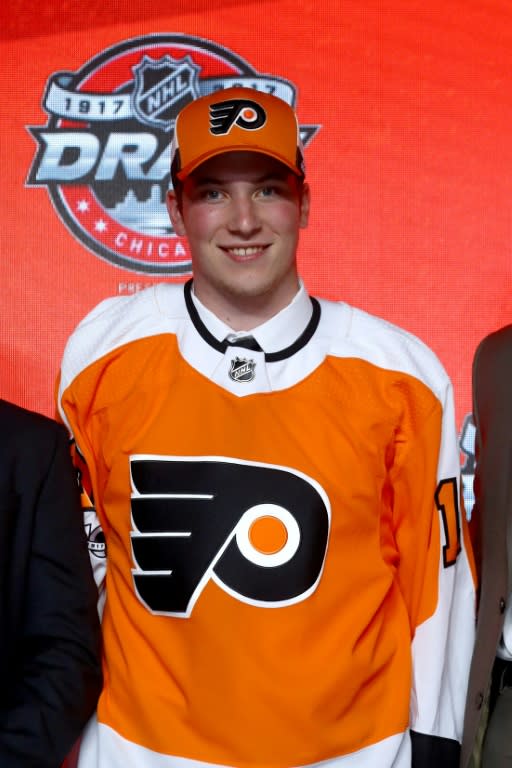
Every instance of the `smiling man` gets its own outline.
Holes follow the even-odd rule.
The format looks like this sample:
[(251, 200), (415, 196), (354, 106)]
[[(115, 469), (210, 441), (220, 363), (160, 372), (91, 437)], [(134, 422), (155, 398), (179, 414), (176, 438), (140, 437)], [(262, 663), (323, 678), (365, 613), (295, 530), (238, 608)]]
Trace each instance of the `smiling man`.
[[(251, 328), (268, 320), (289, 304), (299, 290), (296, 256), (300, 228), (306, 227), (309, 213), (309, 188), (304, 179), (304, 164), (298, 125), (295, 115), (285, 102), (259, 94), (256, 102), (246, 89), (234, 89), (220, 96), (197, 100), (181, 112), (176, 122), (171, 170), (174, 190), (168, 193), (168, 208), (175, 232), (188, 238), (193, 261), (194, 295), (218, 317), (235, 330)], [(272, 108), (272, 119), (268, 119), (264, 106)]]
[(79, 768), (207, 768), (211, 766), (287, 768), (324, 765), (330, 768), (453, 768), (458, 764), (462, 718), (474, 623), (474, 591), (459, 493), (459, 460), (451, 384), (435, 355), (412, 335), (350, 306), (310, 297), (297, 272), (296, 255), (300, 230), (307, 225), (310, 201), (296, 114), (283, 100), (248, 89), (229, 89), (192, 101), (176, 120), (168, 208), (176, 233), (189, 239), (194, 278), (184, 285), (159, 284), (135, 296), (106, 299), (79, 325), (67, 345), (62, 366), (58, 406), (77, 443), (77, 455), (92, 504), (86, 509), (88, 531), (103, 530), (108, 554), (94, 568), (105, 598), (103, 620), (105, 683), (97, 711), (82, 740)]
[(195, 296), (234, 329), (252, 328), (273, 316), (290, 303), (299, 288), (296, 260), (299, 227), (307, 226), (309, 207), (309, 189), (306, 183), (279, 161), (271, 157), (250, 152), (234, 151), (210, 158), (186, 177), (178, 200), (174, 192), (169, 193), (168, 202), (170, 214), (176, 233), (188, 237), (193, 259)]

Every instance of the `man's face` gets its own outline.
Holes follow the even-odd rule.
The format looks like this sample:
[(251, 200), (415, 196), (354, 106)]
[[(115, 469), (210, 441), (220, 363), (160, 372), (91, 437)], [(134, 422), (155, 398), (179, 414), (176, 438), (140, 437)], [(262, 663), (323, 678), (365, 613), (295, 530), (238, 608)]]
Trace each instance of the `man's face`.
[(168, 208), (176, 234), (189, 238), (194, 278), (194, 289), (199, 299), (218, 316), (226, 320), (246, 309), (249, 315), (255, 311), (263, 322), (288, 304), (298, 289), (296, 253), (300, 228), (307, 226), (309, 207), (309, 189), (281, 163), (265, 155), (251, 152), (229, 152), (206, 161), (185, 180), (179, 204), (173, 192), (168, 195)]

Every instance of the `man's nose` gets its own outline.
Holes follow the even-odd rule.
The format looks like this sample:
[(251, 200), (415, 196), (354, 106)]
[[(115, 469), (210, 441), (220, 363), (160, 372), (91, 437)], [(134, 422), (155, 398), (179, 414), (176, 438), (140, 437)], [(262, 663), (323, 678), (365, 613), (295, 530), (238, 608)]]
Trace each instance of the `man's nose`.
[(232, 200), (232, 206), (229, 227), (232, 232), (238, 232), (247, 236), (261, 228), (261, 222), (258, 213), (257, 203), (249, 196), (240, 196)]

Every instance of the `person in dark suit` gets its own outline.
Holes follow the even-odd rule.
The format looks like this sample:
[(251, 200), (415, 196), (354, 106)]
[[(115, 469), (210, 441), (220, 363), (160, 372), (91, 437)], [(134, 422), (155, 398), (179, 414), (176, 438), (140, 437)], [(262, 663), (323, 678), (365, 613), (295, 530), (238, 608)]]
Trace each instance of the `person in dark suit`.
[(78, 488), (69, 453), (67, 433), (63, 425), (0, 399), (0, 767), (5, 768), (59, 768), (94, 709), (101, 686), (99, 621), (96, 607), (97, 593), (92, 576), (82, 524)]
[(512, 602), (510, 598), (512, 585), (511, 539), (512, 525), (512, 324), (487, 336), (479, 345), (473, 363), (473, 412), (476, 429), (475, 505), (473, 509), (471, 524), (476, 562), (481, 584), (475, 647), (471, 665), (461, 758), (461, 768), (504, 768), (512, 765)]

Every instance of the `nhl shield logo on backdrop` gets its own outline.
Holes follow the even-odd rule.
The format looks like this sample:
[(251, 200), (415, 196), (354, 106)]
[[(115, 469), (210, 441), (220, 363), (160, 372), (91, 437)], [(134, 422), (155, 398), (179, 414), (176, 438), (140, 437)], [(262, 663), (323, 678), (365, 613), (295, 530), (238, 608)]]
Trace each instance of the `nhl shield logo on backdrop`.
[(168, 132), (172, 129), (176, 114), (190, 101), (199, 95), (198, 74), (200, 69), (188, 55), (180, 60), (174, 60), (171, 56), (167, 55), (156, 61), (144, 56), (140, 64), (133, 68), (135, 76), (135, 85), (133, 99), (134, 110), (141, 122), (153, 127), (159, 127)]
[[(46, 187), (55, 210), (66, 227), (92, 253), (116, 266), (143, 274), (184, 275), (191, 273), (191, 263), (186, 241), (176, 236), (168, 217), (165, 200), (170, 181), (170, 149), (176, 116), (183, 106), (199, 96), (235, 86), (272, 93), (295, 106), (296, 88), (292, 83), (278, 76), (257, 73), (249, 63), (233, 52), (214, 42), (182, 34), (154, 34), (124, 41), (99, 53), (76, 71), (54, 72), (47, 81), (42, 105), (49, 118), (45, 126), (28, 126), (38, 147), (25, 184), (29, 187)], [(307, 145), (319, 129), (318, 125), (302, 125), (301, 132), (302, 144)]]

